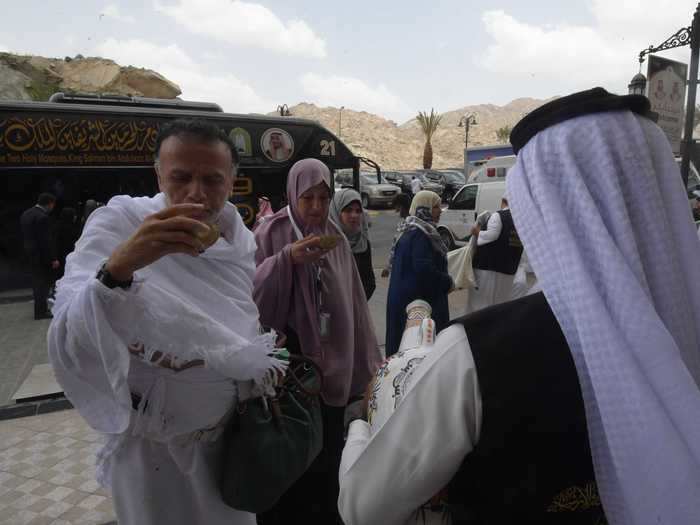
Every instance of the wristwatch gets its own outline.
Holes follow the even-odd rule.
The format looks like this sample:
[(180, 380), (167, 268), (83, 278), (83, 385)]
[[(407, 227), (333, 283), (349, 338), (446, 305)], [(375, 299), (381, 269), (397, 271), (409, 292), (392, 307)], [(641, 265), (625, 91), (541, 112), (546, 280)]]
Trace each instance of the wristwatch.
[(115, 279), (106, 268), (106, 262), (101, 265), (96, 275), (96, 279), (109, 289), (113, 289), (117, 287), (124, 289), (129, 289), (133, 282), (133, 276), (127, 281), (120, 281)]

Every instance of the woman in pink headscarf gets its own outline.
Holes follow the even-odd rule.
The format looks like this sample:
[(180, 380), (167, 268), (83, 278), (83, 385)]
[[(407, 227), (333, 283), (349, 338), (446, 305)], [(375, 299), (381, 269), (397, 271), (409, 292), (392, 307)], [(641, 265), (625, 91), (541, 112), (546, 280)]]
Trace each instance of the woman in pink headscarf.
[[(347, 240), (328, 218), (331, 190), (331, 176), (327, 166), (317, 159), (304, 159), (294, 164), (289, 173), (287, 185), (288, 206), (266, 219), (255, 232), (258, 249), (256, 255), (257, 268), (254, 283), (254, 298), (259, 308), (261, 324), (282, 333), (287, 337), (286, 347), (293, 353), (300, 353), (313, 359), (323, 371), (322, 407), (324, 431), (324, 448), (307, 473), (286, 493), (272, 510), (258, 517), (259, 524), (298, 523), (308, 521), (310, 512), (324, 524), (341, 523), (337, 510), (339, 464), (343, 446), (345, 408), (352, 403), (359, 402), (381, 359), (362, 283)], [(337, 238), (337, 244), (333, 249), (323, 243), (322, 235)]]

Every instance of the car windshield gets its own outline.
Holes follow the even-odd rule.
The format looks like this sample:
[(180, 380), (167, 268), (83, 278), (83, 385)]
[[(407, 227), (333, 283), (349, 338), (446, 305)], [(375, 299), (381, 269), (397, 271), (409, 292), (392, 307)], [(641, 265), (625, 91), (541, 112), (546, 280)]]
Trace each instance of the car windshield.
[[(378, 184), (376, 174), (362, 173), (361, 174), (361, 181), (363, 184), (374, 185)], [(382, 183), (387, 183), (385, 179), (383, 177), (382, 179)]]
[(463, 175), (457, 172), (443, 172), (442, 174), (448, 182), (456, 183), (461, 184), (465, 184), (465, 180)]

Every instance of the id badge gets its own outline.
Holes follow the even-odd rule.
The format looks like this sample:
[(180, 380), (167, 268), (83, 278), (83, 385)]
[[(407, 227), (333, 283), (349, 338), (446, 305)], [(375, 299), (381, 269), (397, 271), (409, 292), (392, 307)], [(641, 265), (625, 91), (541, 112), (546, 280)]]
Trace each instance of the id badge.
[(331, 315), (327, 312), (323, 311), (318, 314), (319, 331), (321, 340), (326, 342), (330, 339), (331, 325)]

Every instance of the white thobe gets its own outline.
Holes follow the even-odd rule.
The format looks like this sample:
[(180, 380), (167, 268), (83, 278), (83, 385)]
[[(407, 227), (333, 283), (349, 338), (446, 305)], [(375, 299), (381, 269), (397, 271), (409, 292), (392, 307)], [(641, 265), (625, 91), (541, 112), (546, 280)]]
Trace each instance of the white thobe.
[[(119, 197), (92, 213), (82, 236), (68, 260), (65, 276), (59, 283), (53, 319), (48, 338), (50, 359), (57, 379), (65, 393), (89, 424), (105, 436), (105, 446), (97, 453), (97, 481), (111, 489), (119, 525), (144, 524), (255, 524), (255, 515), (227, 507), (221, 499), (217, 485), (217, 469), (221, 462), (220, 424), (236, 400), (235, 379), (255, 378), (269, 366), (268, 350), (258, 352), (250, 344), (257, 336), (257, 310), (251, 298), (255, 243), (234, 208), (228, 204), (219, 219), (225, 237), (196, 258), (181, 254), (168, 256), (137, 272), (131, 289), (109, 289), (95, 279), (96, 270), (121, 242), (129, 237), (145, 217), (167, 206), (163, 194), (152, 199)], [(147, 362), (155, 350), (184, 361), (202, 357), (207, 364), (177, 372)], [(147, 360), (131, 354), (126, 346), (138, 342), (145, 345)], [(132, 393), (142, 398), (136, 410), (132, 405)]]
[(342, 458), (339, 476), (340, 486), (339, 511), (346, 525), (399, 525), (421, 523), (424, 514), (427, 523), (443, 523), (441, 515), (420, 511), (421, 507), (449, 483), (464, 459), (477, 443), (481, 424), (481, 401), (475, 365), (464, 328), (460, 325), (453, 325), (440, 332), (433, 346), (400, 350), (379, 369), (370, 400), (370, 423), (358, 419), (351, 423)]
[[(475, 287), (469, 292), (466, 313), (468, 314), (481, 309), (510, 300), (513, 287), (514, 276), (493, 271), (474, 268)], [(480, 231), (477, 240), (477, 247), (491, 243), (498, 239), (502, 231), (502, 222), (499, 213), (492, 213), (488, 221), (486, 230)]]
[(417, 178), (411, 180), (411, 190), (414, 195), (416, 194), (422, 190), (422, 185), (421, 181)]

